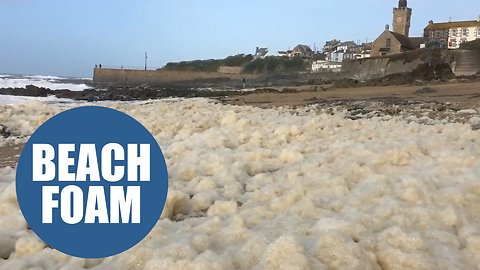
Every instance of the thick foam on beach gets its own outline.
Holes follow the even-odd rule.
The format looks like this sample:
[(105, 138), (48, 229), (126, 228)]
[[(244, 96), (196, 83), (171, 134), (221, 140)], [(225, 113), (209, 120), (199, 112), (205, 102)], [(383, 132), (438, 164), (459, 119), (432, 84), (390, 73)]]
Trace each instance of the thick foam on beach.
[[(28, 228), (16, 202), (14, 183), (15, 171), (10, 168), (0, 169), (0, 257), (0, 268), (13, 269), (241, 269), (479, 269), (480, 263), (480, 131), (472, 131), (471, 125), (459, 123), (424, 125), (394, 117), (387, 120), (378, 118), (354, 120), (346, 119), (344, 113), (326, 113), (311, 107), (292, 110), (286, 108), (264, 109), (216, 104), (204, 99), (187, 99), (108, 105), (127, 113), (143, 123), (159, 142), (167, 162), (170, 183), (167, 203), (161, 219), (149, 235), (139, 244), (125, 253), (105, 259), (89, 260), (69, 257), (50, 248), (36, 237)], [(11, 106), (0, 106), (0, 123), (8, 128), (18, 142), (25, 141), (35, 128), (53, 115), (73, 105), (59, 106), (37, 102)], [(0, 143), (12, 140), (0, 138)]]

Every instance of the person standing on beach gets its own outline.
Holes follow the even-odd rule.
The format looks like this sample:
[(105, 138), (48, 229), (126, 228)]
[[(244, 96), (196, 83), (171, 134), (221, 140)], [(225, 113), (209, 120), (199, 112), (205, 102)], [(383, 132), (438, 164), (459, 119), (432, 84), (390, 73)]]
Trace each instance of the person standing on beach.
[(242, 80), (242, 84), (243, 88), (246, 88), (246, 80), (244, 77)]

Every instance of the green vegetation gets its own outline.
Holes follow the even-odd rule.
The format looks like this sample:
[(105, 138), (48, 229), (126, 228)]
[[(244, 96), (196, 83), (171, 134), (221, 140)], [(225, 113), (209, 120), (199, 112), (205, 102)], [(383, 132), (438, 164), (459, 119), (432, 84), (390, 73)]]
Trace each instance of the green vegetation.
[(227, 66), (231, 67), (236, 66), (243, 66), (253, 60), (253, 56), (249, 55), (239, 54), (241, 55), (230, 56), (224, 59), (195, 60), (193, 61), (171, 62), (167, 63), (162, 69), (172, 71), (183, 71), (206, 72), (216, 72), (220, 66)]
[(230, 56), (224, 59), (197, 60), (193, 61), (184, 61), (176, 63), (171, 62), (165, 65), (162, 69), (172, 71), (182, 71), (205, 72), (216, 72), (220, 66), (231, 66), (229, 67), (239, 66), (243, 66), (243, 73), (248, 74), (267, 74), (279, 72), (296, 72), (305, 71), (307, 67), (307, 63), (300, 58), (290, 58), (271, 56), (267, 57), (264, 59), (256, 59), (254, 60), (252, 55), (248, 55), (240, 54), (241, 55)]
[(227, 66), (231, 67), (238, 66), (243, 66), (247, 64), (253, 60), (253, 56), (250, 54), (248, 55), (242, 55), (230, 56), (224, 59), (224, 65)]
[(302, 58), (292, 58), (290, 59), (288, 58), (271, 56), (264, 59), (257, 59), (251, 62), (244, 67), (243, 73), (252, 74), (265, 74), (279, 72), (298, 72), (306, 70), (307, 64)]

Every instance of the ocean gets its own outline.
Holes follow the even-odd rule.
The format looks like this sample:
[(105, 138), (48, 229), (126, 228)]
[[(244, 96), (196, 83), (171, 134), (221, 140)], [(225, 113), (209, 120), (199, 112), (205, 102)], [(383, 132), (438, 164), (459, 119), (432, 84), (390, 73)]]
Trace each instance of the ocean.
[[(0, 74), (0, 88), (24, 88), (28, 85), (33, 85), (39, 87), (48, 88), (52, 90), (56, 90), (67, 89), (73, 91), (80, 91), (91, 88), (92, 78), (59, 77), (58, 76), (42, 75), (29, 75), (7, 74)], [(12, 104), (23, 103), (35, 100), (38, 100), (46, 102), (64, 102), (67, 100), (60, 99), (53, 97), (27, 97), (4, 95), (0, 95), (0, 104)]]

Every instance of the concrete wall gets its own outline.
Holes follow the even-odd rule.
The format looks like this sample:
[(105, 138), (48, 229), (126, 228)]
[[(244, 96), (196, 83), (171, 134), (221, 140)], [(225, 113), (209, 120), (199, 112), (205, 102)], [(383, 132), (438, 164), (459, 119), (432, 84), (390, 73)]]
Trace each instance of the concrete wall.
[(381, 57), (376, 57), (353, 60), (347, 60), (343, 62), (342, 71), (346, 77), (363, 80), (382, 77), (388, 75), (398, 73), (411, 72), (417, 68), (421, 64), (431, 61), (437, 61), (445, 62), (449, 64), (453, 62), (452, 54), (446, 50), (436, 49), (422, 49), (408, 52), (389, 55)]
[(234, 67), (226, 66), (221, 66), (218, 68), (218, 72), (224, 74), (239, 74), (243, 71), (243, 67), (239, 66), (232, 66)]
[(250, 79), (254, 77), (253, 75), (235, 74), (227, 74), (215, 72), (198, 72), (151, 70), (143, 71), (145, 70), (120, 69), (95, 68), (93, 78), (94, 83), (130, 84), (156, 84), (180, 82), (207, 79), (233, 79), (242, 80), (243, 78)]

